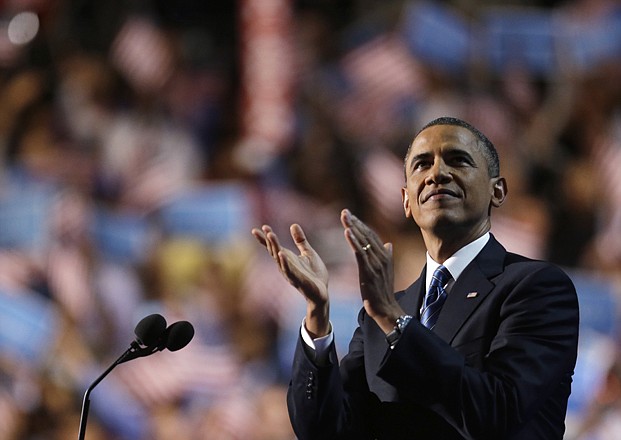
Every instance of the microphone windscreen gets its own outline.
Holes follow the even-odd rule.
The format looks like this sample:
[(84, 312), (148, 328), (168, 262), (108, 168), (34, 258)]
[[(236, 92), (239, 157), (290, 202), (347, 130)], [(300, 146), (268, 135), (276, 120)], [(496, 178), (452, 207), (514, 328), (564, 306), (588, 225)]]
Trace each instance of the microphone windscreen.
[(135, 328), (135, 334), (137, 337), (139, 342), (147, 346), (155, 345), (166, 330), (167, 323), (164, 317), (159, 314), (152, 314), (142, 319)]
[(194, 335), (194, 328), (190, 322), (186, 321), (179, 321), (172, 324), (167, 330), (166, 348), (171, 351), (176, 351), (186, 346), (192, 339)]

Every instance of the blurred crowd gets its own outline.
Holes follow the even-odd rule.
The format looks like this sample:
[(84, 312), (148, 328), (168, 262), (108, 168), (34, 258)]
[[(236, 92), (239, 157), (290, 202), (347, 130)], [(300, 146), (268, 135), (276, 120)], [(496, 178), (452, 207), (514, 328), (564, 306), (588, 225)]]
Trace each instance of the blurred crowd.
[(497, 146), (509, 188), (508, 202), (492, 216), (492, 231), (509, 250), (562, 265), (575, 280), (582, 308), (581, 347), (567, 422), (568, 438), (598, 440), (621, 438), (621, 376), (617, 311), (621, 289), (621, 28), (621, 2), (612, 0), (523, 1), (307, 0), (169, 1), (0, 0), (0, 440), (77, 438), (84, 390), (135, 340), (134, 327), (145, 315), (160, 313), (170, 322), (189, 320), (197, 332), (190, 345), (174, 353), (165, 350), (118, 366), (92, 393), (87, 432), (88, 439), (293, 440), (284, 403), (290, 362), (304, 310), (303, 299), (285, 282), (250, 233), (250, 228), (267, 222), (284, 238), (291, 223), (299, 221), (330, 268), (333, 316), (338, 354), (344, 354), (360, 307), (356, 266), (342, 236), (338, 212), (346, 207), (372, 225), (395, 248), (397, 289), (416, 280), (424, 263), (424, 248), (417, 228), (403, 217), (399, 188), (403, 182), (403, 156), (414, 133), (428, 120), (441, 115), (459, 116), (481, 129)]

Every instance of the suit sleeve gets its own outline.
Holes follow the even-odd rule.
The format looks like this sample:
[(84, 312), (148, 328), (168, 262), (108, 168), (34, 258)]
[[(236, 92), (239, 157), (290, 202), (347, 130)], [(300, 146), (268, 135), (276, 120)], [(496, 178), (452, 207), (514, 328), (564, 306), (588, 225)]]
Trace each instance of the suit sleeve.
[[(334, 439), (343, 440), (363, 440), (372, 438), (366, 428), (364, 413), (372, 406), (365, 377), (362, 339), (360, 327), (355, 332), (350, 344), (348, 354), (341, 361), (339, 366), (335, 344), (331, 345), (327, 362), (321, 366), (315, 362), (313, 350), (306, 345), (300, 336), (297, 344), (293, 362), (292, 377), (288, 390), (287, 401), (290, 419), (298, 440)], [(363, 319), (361, 313), (358, 320)]]
[(480, 366), (474, 367), (468, 364), (464, 355), (417, 322), (411, 321), (394, 350), (387, 354), (377, 374), (398, 389), (401, 397), (428, 408), (442, 417), (466, 438), (506, 438), (517, 432), (551, 402), (565, 402), (569, 391), (569, 385), (575, 364), (578, 333), (578, 305), (575, 290), (570, 280), (561, 270), (548, 265), (543, 265), (516, 278), (500, 302), (493, 306), (494, 333), (490, 337), (489, 346), (481, 354)]

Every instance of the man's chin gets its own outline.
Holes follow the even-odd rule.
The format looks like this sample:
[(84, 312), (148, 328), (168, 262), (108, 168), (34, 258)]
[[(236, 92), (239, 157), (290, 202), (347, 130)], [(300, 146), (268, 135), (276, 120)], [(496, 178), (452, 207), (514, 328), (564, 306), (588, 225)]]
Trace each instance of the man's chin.
[(420, 226), (426, 229), (434, 230), (438, 228), (456, 227), (460, 222), (460, 220), (456, 214), (450, 210), (444, 209), (437, 209), (422, 218), (420, 222), (417, 222)]
[(469, 229), (468, 225), (466, 225), (462, 219), (452, 216), (448, 212), (444, 215), (435, 215), (433, 221), (429, 222), (426, 226), (421, 226), (421, 229), (424, 229), (437, 236), (453, 236), (460, 233), (460, 231), (465, 231)]

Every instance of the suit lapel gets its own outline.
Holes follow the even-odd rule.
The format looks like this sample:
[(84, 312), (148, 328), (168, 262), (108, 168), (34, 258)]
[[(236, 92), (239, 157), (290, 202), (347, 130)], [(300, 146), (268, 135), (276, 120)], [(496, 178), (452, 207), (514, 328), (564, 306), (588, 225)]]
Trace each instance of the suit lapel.
[(490, 278), (502, 272), (506, 251), (492, 236), (486, 245), (472, 262), (467, 266), (453, 286), (440, 313), (434, 332), (444, 340), (450, 343), (464, 323), (472, 314), (491, 292), (494, 286)]

